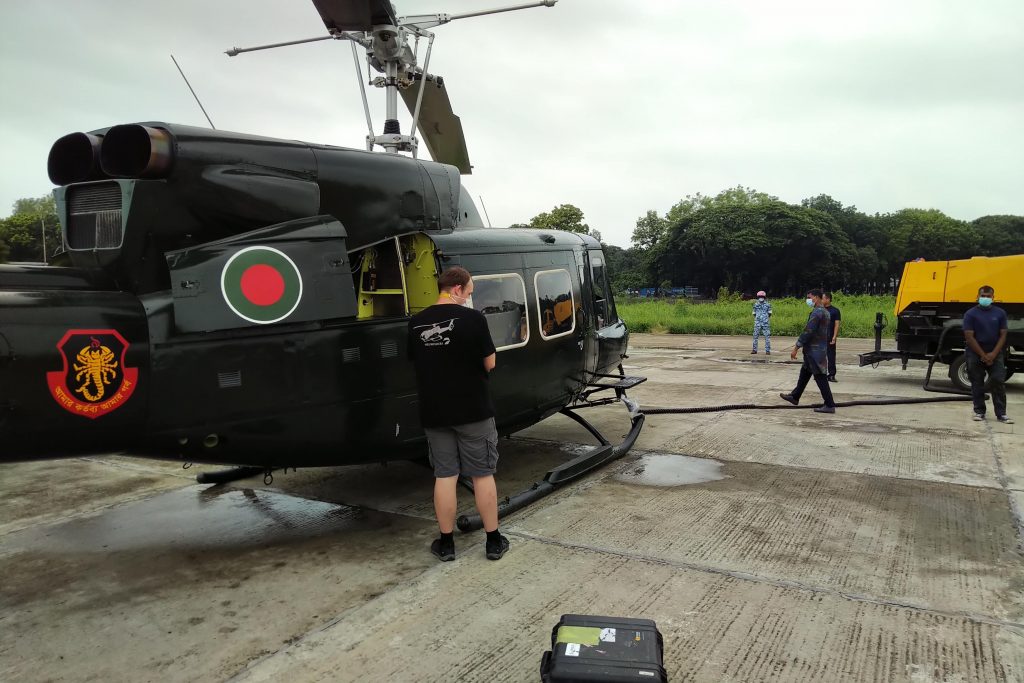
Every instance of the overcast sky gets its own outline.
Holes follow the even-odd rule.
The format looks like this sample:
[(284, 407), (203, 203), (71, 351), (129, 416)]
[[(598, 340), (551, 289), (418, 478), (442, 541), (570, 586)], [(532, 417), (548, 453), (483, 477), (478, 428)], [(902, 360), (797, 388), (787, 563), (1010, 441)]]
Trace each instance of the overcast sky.
[[(481, 195), (494, 225), (522, 222), (561, 203), (575, 203), (607, 242), (627, 247), (635, 221), (649, 209), (663, 214), (688, 193), (714, 194), (739, 183), (793, 202), (822, 193), (872, 214), (909, 207), (936, 208), (967, 221), (986, 214), (1024, 214), (1024, 1), (862, 0), (843, 2), (816, 0), (561, 0), (556, 6), (458, 21), (439, 27), (429, 71), (445, 76), (454, 111), (461, 117), (474, 170), (464, 183), (475, 199)], [(224, 49), (317, 36), (326, 32), (312, 3), (301, 0), (33, 0), (0, 7), (0, 129), (4, 162), (0, 168), (0, 215), (7, 215), (16, 198), (41, 195), (53, 188), (45, 173), (51, 143), (65, 133), (146, 120), (208, 125), (168, 56), (174, 53), (219, 129), (362, 148), (366, 129), (349, 46), (343, 41), (329, 41), (227, 58)], [(504, 4), (467, 0), (398, 0), (398, 14), (455, 13)], [(369, 89), (376, 132), (383, 130), (383, 91)], [(411, 118), (403, 110), (403, 133)]]

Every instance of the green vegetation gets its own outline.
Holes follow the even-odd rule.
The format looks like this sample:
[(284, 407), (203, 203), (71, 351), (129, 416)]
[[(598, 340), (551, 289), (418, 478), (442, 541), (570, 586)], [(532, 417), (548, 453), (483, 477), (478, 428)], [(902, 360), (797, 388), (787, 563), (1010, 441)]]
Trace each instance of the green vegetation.
[(1024, 253), (1024, 216), (987, 215), (970, 222), (954, 219), (935, 209), (906, 208), (892, 213), (868, 215), (823, 193), (791, 205), (771, 195), (748, 188), (738, 187), (725, 190), (715, 196), (691, 195), (677, 203), (663, 216), (650, 209), (637, 220), (630, 249), (605, 246), (615, 291), (660, 286), (694, 286), (707, 296), (723, 287), (752, 294), (761, 288), (773, 296), (800, 295), (803, 288), (816, 287), (877, 294), (892, 293), (905, 263), (915, 259), (940, 260)]
[(561, 230), (590, 235), (600, 241), (601, 237), (599, 232), (591, 229), (584, 221), (584, 215), (582, 210), (571, 204), (563, 204), (553, 208), (550, 212), (543, 212), (533, 217), (528, 224), (517, 223), (509, 226), (511, 228), (528, 228), (550, 230)]
[[(26, 198), (17, 200), (12, 207), (12, 216), (0, 220), (0, 262), (13, 261), (42, 262), (62, 248), (62, 238), (54, 200), (50, 194), (37, 198)], [(46, 254), (43, 253), (43, 231), (45, 227)]]
[[(632, 298), (616, 301), (619, 314), (631, 331), (682, 334), (751, 335), (753, 330), (752, 301), (740, 301), (733, 295), (712, 303), (692, 303), (687, 300), (647, 300)], [(833, 302), (842, 312), (840, 337), (874, 337), (875, 312), (883, 312), (890, 323), (882, 333), (891, 338), (895, 330), (893, 318), (894, 296), (844, 295), (836, 294)], [(771, 299), (773, 311), (771, 329), (773, 336), (797, 336), (803, 329), (809, 310), (803, 298)]]

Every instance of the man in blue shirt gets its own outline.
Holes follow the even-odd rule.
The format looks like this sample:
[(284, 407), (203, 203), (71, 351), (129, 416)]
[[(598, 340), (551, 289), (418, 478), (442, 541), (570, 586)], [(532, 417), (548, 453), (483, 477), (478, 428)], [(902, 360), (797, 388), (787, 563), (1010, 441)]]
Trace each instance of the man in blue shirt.
[(813, 376), (823, 399), (824, 405), (814, 408), (814, 412), (831, 414), (836, 412), (835, 403), (827, 379), (828, 364), (827, 359), (827, 349), (831, 334), (832, 325), (830, 316), (823, 307), (823, 293), (821, 289), (812, 289), (807, 293), (806, 304), (812, 308), (806, 325), (791, 352), (791, 359), (796, 360), (798, 349), (802, 348), (804, 358), (796, 388), (788, 393), (779, 393), (782, 399), (794, 405), (798, 404), (804, 390)]
[(1006, 414), (1005, 378), (1006, 374), (1004, 354), (1008, 330), (1008, 319), (1004, 310), (992, 305), (995, 290), (989, 286), (982, 286), (978, 294), (978, 305), (968, 310), (963, 318), (963, 330), (967, 347), (965, 351), (974, 407), (974, 421), (984, 420), (986, 411), (985, 394), (986, 372), (989, 379), (994, 410), (998, 421), (1007, 424), (1014, 423)]
[(828, 367), (828, 381), (833, 382), (837, 382), (836, 375), (837, 371), (836, 358), (836, 343), (841, 320), (841, 314), (840, 309), (832, 305), (832, 297), (831, 292), (824, 292), (823, 299), (824, 308), (828, 313), (830, 317), (830, 341), (827, 349)]

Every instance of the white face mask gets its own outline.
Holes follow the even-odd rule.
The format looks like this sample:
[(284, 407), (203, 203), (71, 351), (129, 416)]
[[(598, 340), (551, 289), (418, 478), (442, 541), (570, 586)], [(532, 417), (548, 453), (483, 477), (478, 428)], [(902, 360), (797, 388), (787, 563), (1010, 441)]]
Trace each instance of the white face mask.
[(764, 302), (765, 300), (765, 298), (763, 297), (758, 297), (758, 301), (760, 302)]
[(812, 298), (806, 298), (805, 301), (807, 305), (812, 307), (814, 306), (814, 302)]
[(471, 295), (463, 297), (454, 294), (452, 291), (447, 292), (447, 297), (455, 304), (466, 307), (471, 307), (469, 302)]

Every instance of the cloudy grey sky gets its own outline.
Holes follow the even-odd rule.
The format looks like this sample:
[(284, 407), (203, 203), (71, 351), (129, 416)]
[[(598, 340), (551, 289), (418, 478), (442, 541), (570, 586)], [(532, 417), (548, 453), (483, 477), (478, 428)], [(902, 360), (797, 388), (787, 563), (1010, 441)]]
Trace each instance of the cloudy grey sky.
[[(554, 7), (459, 21), (438, 28), (430, 71), (444, 76), (455, 111), (462, 119), (474, 171), (465, 184), (474, 197), (482, 196), (494, 225), (522, 222), (561, 203), (575, 203), (609, 243), (627, 246), (635, 221), (649, 209), (663, 213), (689, 193), (713, 194), (739, 183), (793, 202), (825, 192), (870, 214), (908, 207), (937, 208), (962, 220), (998, 213), (1024, 214), (1024, 4), (1018, 0), (979, 0), (976, 4), (941, 0), (646, 0), (562, 0)], [(0, 171), (0, 216), (20, 197), (38, 196), (52, 189), (45, 170), (48, 147), (62, 134), (128, 122), (152, 120), (207, 125), (168, 56), (174, 53), (219, 129), (362, 148), (366, 129), (348, 43), (329, 41), (227, 58), (224, 49), (322, 35), (325, 30), (312, 3), (300, 0), (35, 0), (0, 7), (0, 124), (4, 162)], [(396, 0), (398, 13), (458, 12), (516, 2), (507, 0)], [(377, 133), (383, 126), (383, 94), (369, 90)]]

